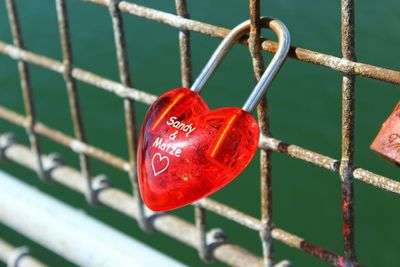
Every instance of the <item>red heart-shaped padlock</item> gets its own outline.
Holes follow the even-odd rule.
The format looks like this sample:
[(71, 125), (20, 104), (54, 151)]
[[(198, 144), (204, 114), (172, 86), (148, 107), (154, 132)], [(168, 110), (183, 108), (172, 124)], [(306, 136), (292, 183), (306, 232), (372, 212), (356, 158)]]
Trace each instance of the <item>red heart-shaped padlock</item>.
[(185, 88), (178, 88), (163, 94), (150, 108), (143, 123), (139, 139), (138, 156), (138, 173), (140, 189), (143, 200), (150, 209), (157, 211), (165, 211), (183, 206), (211, 194), (230, 182), (241, 173), (251, 160), (257, 150), (259, 138), (259, 130), (256, 120), (247, 112), (239, 108), (232, 107), (210, 110), (199, 94)]
[(164, 211), (180, 207), (212, 194), (238, 176), (249, 163), (254, 155), (258, 145), (259, 137), (259, 128), (254, 118), (250, 115), (274, 78), (285, 60), (290, 47), (290, 38), (288, 30), (283, 23), (275, 19), (264, 17), (259, 22), (276, 32), (279, 40), (278, 49), (266, 70), (242, 108), (231, 107), (214, 110), (210, 110), (198, 93), (213, 73), (232, 45), (237, 40), (250, 29), (250, 21), (245, 21), (234, 28), (224, 39), (214, 53), (190, 89), (184, 88), (175, 89), (164, 94), (156, 100), (150, 108), (144, 120), (139, 138), (138, 155), (138, 177), (141, 194), (146, 205), (154, 211)]

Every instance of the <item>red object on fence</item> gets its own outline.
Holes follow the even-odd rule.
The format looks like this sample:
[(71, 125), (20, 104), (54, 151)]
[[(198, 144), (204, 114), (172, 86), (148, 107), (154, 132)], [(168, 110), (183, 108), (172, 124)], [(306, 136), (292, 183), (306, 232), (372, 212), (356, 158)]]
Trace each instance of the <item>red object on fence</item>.
[(140, 189), (144, 201), (149, 208), (156, 211), (164, 211), (177, 208), (186, 205), (211, 194), (230, 182), (242, 172), (252, 159), (258, 147), (260, 131), (256, 121), (251, 114), (237, 107), (227, 107), (214, 110), (210, 110), (200, 95), (186, 88), (178, 88), (163, 94), (150, 108), (143, 123), (139, 139), (138, 156), (138, 174)]
[(385, 122), (382, 127), (375, 139), (371, 145), (371, 149), (378, 153), (380, 155), (392, 162), (400, 166), (400, 102), (399, 102), (393, 112)]

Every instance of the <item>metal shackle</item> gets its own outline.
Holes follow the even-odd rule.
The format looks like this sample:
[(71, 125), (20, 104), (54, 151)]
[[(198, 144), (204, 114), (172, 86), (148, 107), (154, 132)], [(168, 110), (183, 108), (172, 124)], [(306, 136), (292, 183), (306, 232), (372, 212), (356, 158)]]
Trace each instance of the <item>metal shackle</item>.
[[(277, 51), (257, 84), (246, 101), (242, 108), (244, 110), (251, 113), (257, 105), (273, 80), (279, 71), (285, 60), (290, 47), (290, 35), (288, 30), (282, 22), (276, 19), (268, 17), (262, 17), (260, 21), (263, 26), (269, 28), (277, 35), (279, 44)], [(233, 28), (223, 40), (213, 54), (200, 74), (192, 85), (191, 90), (195, 92), (200, 92), (203, 88), (205, 84), (213, 74), (235, 42), (245, 34), (250, 31), (250, 20), (247, 20)]]

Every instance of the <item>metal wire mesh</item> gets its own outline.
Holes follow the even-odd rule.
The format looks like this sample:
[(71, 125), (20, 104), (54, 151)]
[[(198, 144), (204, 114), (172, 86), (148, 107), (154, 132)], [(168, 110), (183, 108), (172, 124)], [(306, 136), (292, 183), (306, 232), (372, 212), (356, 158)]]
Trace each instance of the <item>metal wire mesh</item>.
[[(25, 128), (29, 136), (31, 150), (17, 143), (6, 135), (1, 136), (0, 143), (3, 156), (34, 170), (45, 180), (53, 180), (84, 194), (90, 203), (100, 203), (110, 207), (137, 220), (142, 229), (146, 231), (156, 230), (166, 234), (197, 249), (201, 258), (205, 260), (217, 259), (231, 265), (248, 266), (275, 266), (272, 238), (337, 266), (358, 266), (354, 245), (353, 180), (357, 179), (363, 182), (400, 195), (400, 182), (355, 166), (354, 159), (354, 92), (356, 76), (362, 76), (394, 84), (400, 84), (400, 72), (371, 65), (356, 62), (354, 39), (354, 0), (341, 0), (342, 28), (342, 49), (343, 59), (298, 47), (292, 47), (289, 54), (290, 58), (343, 72), (342, 99), (342, 156), (340, 160), (329, 157), (293, 144), (289, 144), (272, 137), (270, 132), (267, 99), (263, 99), (257, 110), (259, 125), (262, 132), (260, 143), (261, 218), (256, 218), (217, 201), (209, 199), (203, 199), (194, 204), (195, 214), (195, 226), (171, 214), (155, 215), (147, 212), (139, 195), (136, 172), (136, 125), (134, 107), (136, 101), (150, 105), (157, 97), (134, 88), (129, 74), (123, 22), (121, 12), (148, 19), (180, 29), (179, 38), (182, 85), (189, 88), (192, 81), (190, 38), (191, 31), (214, 37), (223, 38), (228, 33), (228, 29), (190, 19), (188, 9), (185, 0), (175, 0), (177, 15), (118, 0), (87, 0), (87, 2), (94, 3), (108, 8), (113, 27), (120, 79), (119, 83), (74, 66), (73, 64), (65, 0), (56, 0), (57, 12), (63, 56), (62, 62), (29, 51), (24, 48), (17, 12), (14, 0), (6, 0), (8, 13), (14, 44), (10, 44), (0, 41), (0, 52), (18, 61), (19, 70), (26, 114), (22, 115), (0, 105), (0, 118)], [(338, 173), (342, 182), (344, 256), (340, 256), (284, 230), (272, 224), (271, 185), (271, 151), (275, 151)], [(85, 137), (76, 86), (76, 80), (93, 85), (100, 89), (109, 91), (124, 99), (124, 106), (129, 159), (124, 159), (89, 144)], [(35, 115), (34, 103), (30, 87), (28, 64), (33, 64), (63, 75), (66, 85), (75, 133), (75, 137), (69, 136), (38, 121)], [(205, 211), (213, 212), (248, 228), (259, 232), (263, 250), (263, 258), (255, 256), (243, 248), (218, 238), (218, 233), (213, 233), (212, 244), (208, 238)], [(241, 44), (248, 45), (253, 62), (255, 79), (259, 79), (264, 70), (264, 65), (261, 53), (265, 51), (274, 53), (278, 47), (275, 42), (260, 37), (260, 0), (249, 0), (249, 7), (251, 30), (248, 40), (240, 40)], [(128, 173), (133, 188), (133, 197), (113, 187), (94, 188), (90, 172), (89, 158), (94, 158), (116, 168)], [(52, 160), (48, 157), (42, 155), (37, 135), (41, 135), (60, 144), (70, 148), (80, 156), (80, 171), (61, 165), (43, 164)], [(48, 166), (53, 166), (50, 171)]]

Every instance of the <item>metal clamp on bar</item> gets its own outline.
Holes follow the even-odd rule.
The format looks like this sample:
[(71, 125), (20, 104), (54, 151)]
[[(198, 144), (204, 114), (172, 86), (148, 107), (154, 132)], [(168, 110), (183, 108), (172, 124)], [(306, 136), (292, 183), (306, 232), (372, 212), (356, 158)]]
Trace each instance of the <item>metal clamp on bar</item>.
[(209, 231), (206, 235), (206, 242), (205, 259), (207, 262), (211, 262), (215, 261), (215, 259), (213, 255), (213, 250), (219, 246), (223, 244), (228, 243), (228, 238), (223, 229), (219, 228), (214, 228)]
[(10, 147), (18, 142), (18, 141), (15, 135), (11, 133), (5, 133), (0, 135), (0, 158), (1, 160), (5, 160), (7, 159), (6, 154), (6, 150)]
[(30, 251), (28, 247), (24, 246), (20, 247), (19, 247), (14, 250), (11, 255), (7, 260), (7, 267), (18, 267), (19, 265), (19, 261), (24, 257), (30, 255)]
[(290, 262), (286, 260), (284, 260), (280, 262), (275, 265), (275, 267), (293, 267), (293, 264)]
[(101, 205), (100, 201), (98, 200), (98, 196), (101, 191), (105, 189), (110, 188), (112, 184), (110, 179), (109, 179), (107, 175), (103, 174), (99, 174), (91, 179), (91, 188), (93, 191), (93, 198), (91, 202), (93, 204), (99, 206), (97, 205)]
[(50, 174), (57, 168), (65, 164), (62, 158), (61, 154), (57, 153), (50, 153), (43, 162), (44, 172), (47, 179), (45, 180), (48, 181), (52, 178), (49, 177), (53, 176)]

